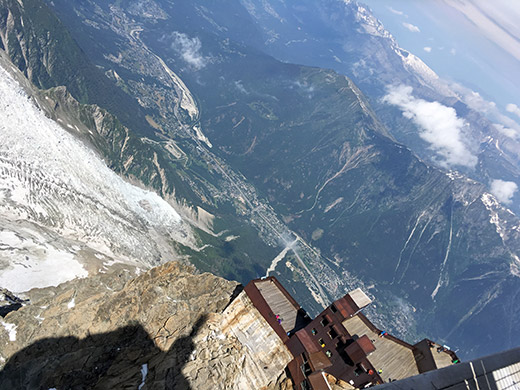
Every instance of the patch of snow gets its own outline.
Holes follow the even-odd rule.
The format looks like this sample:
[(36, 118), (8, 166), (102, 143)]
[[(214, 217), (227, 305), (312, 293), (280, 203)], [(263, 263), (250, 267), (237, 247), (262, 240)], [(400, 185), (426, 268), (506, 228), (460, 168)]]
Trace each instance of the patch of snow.
[(109, 267), (110, 267), (115, 264), (120, 263), (119, 261), (115, 260), (110, 260), (112, 261), (107, 261), (103, 262), (103, 264), (104, 268)]
[(268, 14), (282, 23), (285, 22), (285, 19), (281, 18), (277, 12), (274, 9), (267, 1), (263, 1), (263, 3), (264, 11)]
[[(303, 43), (307, 42), (307, 41), (306, 37), (305, 39), (295, 40), (291, 40), (285, 43), (285, 46), (288, 46), (294, 43)], [(336, 56), (335, 58), (337, 58)], [(339, 62), (341, 62), (340, 60)]]
[(492, 194), (488, 193), (484, 193), (481, 197), (482, 202), (490, 213), (490, 223), (494, 224), (497, 232), (504, 241), (505, 237), (506, 239), (507, 229), (502, 222), (499, 216), (498, 211), (501, 207), (498, 201)]
[(457, 96), (445, 82), (441, 80), (437, 74), (417, 56), (401, 48), (394, 41), (394, 51), (400, 58), (405, 68), (412, 74), (418, 77), (418, 81), (427, 86), (432, 87), (445, 96), (453, 97)]
[(412, 229), (409, 236), (400, 252), (399, 258), (396, 267), (394, 271), (394, 279), (392, 280), (392, 284), (394, 280), (402, 260), (403, 253), (404, 253), (418, 226), (421, 219), (426, 213), (426, 211), (423, 211), (419, 216), (416, 221), (415, 224)]
[(512, 255), (514, 259), (515, 260), (511, 263), (510, 268), (511, 274), (515, 276), (520, 278), (520, 259), (517, 255), (513, 254)]
[(446, 173), (446, 176), (450, 178), (451, 182), (452, 181), (459, 179), (463, 179), (465, 177), (457, 171), (451, 170), (450, 171)]
[(71, 309), (75, 307), (75, 298), (73, 297), (70, 302), (69, 302), (67, 306), (69, 310), (70, 309)]
[(22, 241), (16, 233), (10, 231), (6, 231), (2, 230), (1, 232), (0, 230), (0, 246), (4, 246), (15, 247), (19, 246), (22, 242)]
[(88, 276), (88, 273), (78, 261), (74, 259), (74, 255), (68, 252), (60, 251), (55, 248), (48, 246), (44, 257), (40, 258), (31, 258), (27, 261), (13, 263), (0, 273), (0, 285), (14, 292), (22, 292), (27, 291), (33, 288), (42, 288), (50, 286), (56, 286), (67, 281), (77, 278), (84, 278)]
[[(393, 39), (392, 35), (386, 30), (381, 22), (368, 10), (364, 7), (358, 4), (357, 11), (355, 16), (357, 22), (361, 25), (364, 30), (364, 32), (370, 35), (385, 38)], [(350, 4), (350, 1), (345, 1), (346, 4)]]
[(190, 355), (189, 358), (190, 361), (194, 361), (196, 358), (197, 354), (197, 350), (195, 348)]
[[(510, 227), (507, 220), (500, 217), (500, 212), (504, 213), (506, 212), (514, 216), (515, 214), (501, 206), (497, 199), (491, 193), (484, 193), (481, 197), (481, 201), (489, 212), (491, 224), (495, 225), (495, 229), (504, 243), (505, 243), (511, 233), (520, 231), (519, 226), (512, 226)], [(514, 253), (511, 253), (513, 260), (510, 265), (510, 270), (511, 274), (517, 277), (520, 277), (520, 259), (518, 255)]]
[(9, 337), (9, 341), (16, 341), (16, 331), (17, 325), (5, 322), (2, 320), (0, 320), (0, 323), (5, 329), (8, 333)]

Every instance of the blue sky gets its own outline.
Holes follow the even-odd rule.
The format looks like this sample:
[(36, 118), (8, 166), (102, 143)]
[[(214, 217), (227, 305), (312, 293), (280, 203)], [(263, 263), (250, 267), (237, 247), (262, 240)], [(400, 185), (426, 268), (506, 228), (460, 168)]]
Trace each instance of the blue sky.
[(395, 37), (400, 45), (418, 56), (443, 78), (459, 83), (477, 92), (488, 101), (496, 102), (498, 109), (517, 121), (520, 120), (520, 74), (520, 1), (513, 0), (361, 0), (373, 10), (375, 15)]

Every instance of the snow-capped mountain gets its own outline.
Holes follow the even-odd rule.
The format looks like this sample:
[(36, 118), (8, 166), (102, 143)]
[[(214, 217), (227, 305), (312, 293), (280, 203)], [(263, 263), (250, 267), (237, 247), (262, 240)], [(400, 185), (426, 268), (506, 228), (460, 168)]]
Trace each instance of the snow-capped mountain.
[[(348, 0), (307, 1), (295, 2), (276, 0), (265, 1), (241, 0), (254, 22), (252, 29), (260, 32), (261, 38), (251, 39), (245, 34), (241, 38), (284, 61), (333, 69), (351, 78), (365, 94), (381, 120), (395, 139), (411, 148), (420, 157), (438, 166), (447, 167), (441, 153), (458, 153), (447, 142), (453, 135), (461, 140), (457, 145), (462, 146), (466, 155), (470, 157), (459, 164), (451, 164), (450, 168), (457, 169), (492, 189), (492, 183), (500, 180), (515, 188), (520, 187), (520, 144), (517, 136), (520, 127), (500, 114), (494, 105), (469, 88), (442, 79), (416, 55), (401, 47), (393, 36), (362, 1)], [(414, 106), (431, 103), (422, 116), (444, 113), (432, 122), (456, 122), (456, 126), (450, 126), (450, 132), (439, 135), (432, 124), (419, 123), (406, 108), (384, 98), (390, 93), (403, 86), (411, 91), (406, 103)], [(516, 213), (520, 212), (520, 192), (514, 191), (507, 205)]]
[(0, 68), (0, 110), (2, 114), (0, 131), (0, 285), (17, 292), (60, 283), (75, 277), (85, 277), (89, 270), (97, 271), (117, 259), (146, 267), (164, 261), (178, 258), (170, 243), (177, 241), (189, 246), (195, 245), (192, 230), (172, 206), (156, 194), (128, 183), (108, 168), (98, 155), (56, 123), (45, 116), (11, 75), (4, 68)]

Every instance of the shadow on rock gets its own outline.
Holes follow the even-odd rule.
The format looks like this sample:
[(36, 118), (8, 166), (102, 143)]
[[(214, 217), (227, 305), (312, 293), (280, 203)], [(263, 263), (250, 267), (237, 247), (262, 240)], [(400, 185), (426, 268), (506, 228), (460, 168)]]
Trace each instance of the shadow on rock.
[(58, 389), (136, 389), (143, 390), (152, 389), (184, 390), (190, 389), (189, 382), (183, 375), (181, 370), (188, 361), (194, 349), (193, 339), (206, 321), (207, 317), (203, 315), (196, 322), (189, 335), (177, 339), (169, 350), (165, 352), (156, 347), (153, 341), (141, 325), (137, 324), (124, 327), (112, 332), (93, 335), (80, 339), (73, 337), (42, 339), (18, 352), (9, 359), (0, 375), (0, 389)]

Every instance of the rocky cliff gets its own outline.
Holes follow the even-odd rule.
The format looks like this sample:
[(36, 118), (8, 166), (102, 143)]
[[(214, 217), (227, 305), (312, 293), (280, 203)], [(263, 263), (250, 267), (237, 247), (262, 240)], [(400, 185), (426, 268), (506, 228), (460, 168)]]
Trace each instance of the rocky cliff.
[(208, 274), (195, 274), (192, 268), (175, 263), (168, 263), (136, 276), (123, 266), (114, 268), (108, 273), (68, 282), (55, 288), (35, 289), (26, 294), (31, 301), (18, 310), (11, 312), (2, 320), (0, 330), (1, 360), (0, 389), (38, 388), (75, 389), (137, 388), (142, 389), (272, 389), (291, 388), (284, 374), (285, 366), (291, 358), (281, 342), (244, 293), (237, 295), (241, 287), (236, 283)]

